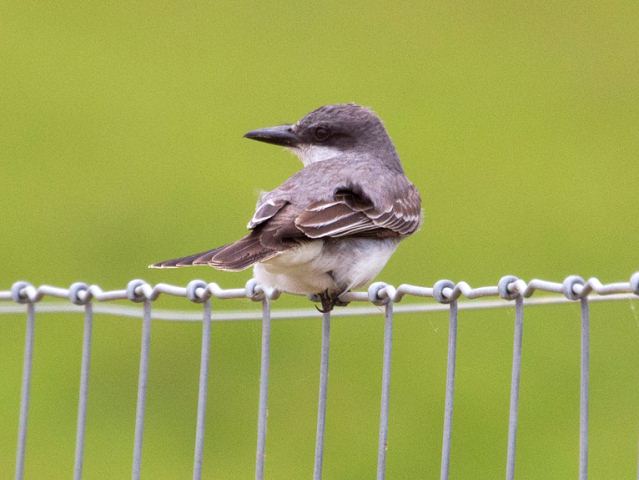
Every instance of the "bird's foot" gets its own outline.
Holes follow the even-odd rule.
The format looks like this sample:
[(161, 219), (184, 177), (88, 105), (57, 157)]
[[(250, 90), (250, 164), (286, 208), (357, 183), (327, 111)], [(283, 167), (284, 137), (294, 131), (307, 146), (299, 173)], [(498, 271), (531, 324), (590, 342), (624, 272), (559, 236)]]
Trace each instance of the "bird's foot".
[(334, 306), (344, 307), (348, 305), (350, 302), (343, 301), (339, 299), (339, 296), (336, 296), (333, 301)]
[(318, 295), (319, 299), (321, 303), (322, 307), (314, 306), (320, 313), (327, 313), (333, 310), (334, 304), (333, 299), (328, 292), (328, 290), (326, 290)]
[(350, 302), (341, 300), (340, 297), (341, 295), (349, 292), (351, 290), (347, 289), (345, 289), (333, 296), (333, 304), (336, 306), (343, 307), (347, 306)]
[(317, 310), (322, 313), (327, 313), (333, 310), (334, 306), (338, 306), (342, 307), (348, 305), (349, 302), (345, 302), (339, 299), (339, 295), (343, 292), (337, 295), (331, 295), (326, 289), (325, 291), (317, 295), (318, 296), (322, 306), (321, 308), (317, 306), (316, 307)]

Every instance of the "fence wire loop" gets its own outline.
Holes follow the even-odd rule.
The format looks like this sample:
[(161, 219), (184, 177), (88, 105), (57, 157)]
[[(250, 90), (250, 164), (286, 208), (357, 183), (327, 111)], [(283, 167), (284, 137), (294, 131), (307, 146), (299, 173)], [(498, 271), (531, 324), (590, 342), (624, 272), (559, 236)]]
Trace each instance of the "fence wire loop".
[(130, 281), (127, 285), (126, 294), (128, 299), (133, 302), (137, 303), (141, 303), (147, 300), (146, 296), (142, 288), (149, 285), (144, 281), (139, 279), (135, 279)]
[(436, 282), (433, 287), (433, 298), (438, 302), (444, 304), (448, 304), (452, 303), (456, 299), (453, 296), (455, 289), (455, 285), (452, 281), (443, 279)]
[(192, 280), (187, 284), (186, 291), (186, 296), (191, 302), (198, 303), (203, 303), (211, 297), (211, 291), (207, 287), (207, 283), (202, 280)]
[(70, 285), (68, 297), (71, 302), (76, 305), (85, 305), (90, 302), (92, 297), (90, 293), (89, 288), (87, 284), (82, 282), (77, 282)]
[(261, 287), (255, 279), (251, 279), (245, 284), (246, 297), (254, 301), (260, 301), (264, 299), (264, 293)]
[[(262, 286), (254, 279), (250, 279), (245, 286), (245, 296), (253, 301), (261, 301), (265, 299), (271, 300), (275, 300), (280, 297), (281, 292), (279, 290)], [(313, 301), (315, 301), (312, 297), (308, 297)]]
[(395, 293), (396, 293), (395, 289), (391, 286), (383, 282), (374, 282), (368, 289), (368, 297), (369, 301), (375, 305), (379, 306), (383, 306), (394, 300)]
[(511, 275), (506, 275), (501, 278), (498, 283), (498, 288), (499, 296), (505, 300), (514, 300), (522, 294), (517, 288), (518, 277)]
[(566, 278), (563, 283), (563, 292), (566, 297), (571, 300), (578, 300), (589, 293), (585, 287), (585, 282), (583, 278), (579, 276), (575, 275), (571, 275)]
[(14, 302), (22, 304), (31, 303), (31, 301), (27, 295), (25, 291), (27, 287), (33, 288), (33, 285), (27, 282), (20, 281), (14, 283), (11, 288), (11, 297)]

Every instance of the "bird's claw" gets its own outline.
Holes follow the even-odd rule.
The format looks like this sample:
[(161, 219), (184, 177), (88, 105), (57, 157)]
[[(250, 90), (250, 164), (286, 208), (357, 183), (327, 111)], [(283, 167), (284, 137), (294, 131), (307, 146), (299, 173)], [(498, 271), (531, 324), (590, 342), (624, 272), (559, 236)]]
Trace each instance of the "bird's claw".
[(321, 308), (316, 305), (315, 306), (316, 310), (321, 313), (323, 314), (328, 313), (332, 310), (332, 307), (327, 309)]
[(345, 302), (339, 299), (339, 295), (333, 296), (327, 290), (317, 295), (321, 303), (321, 308), (315, 305), (315, 307), (319, 312), (324, 314), (331, 312), (336, 305), (342, 307), (348, 305), (349, 302)]
[(316, 309), (323, 314), (328, 313), (333, 310), (334, 304), (334, 300), (327, 290), (318, 295), (322, 306), (321, 310), (317, 305)]

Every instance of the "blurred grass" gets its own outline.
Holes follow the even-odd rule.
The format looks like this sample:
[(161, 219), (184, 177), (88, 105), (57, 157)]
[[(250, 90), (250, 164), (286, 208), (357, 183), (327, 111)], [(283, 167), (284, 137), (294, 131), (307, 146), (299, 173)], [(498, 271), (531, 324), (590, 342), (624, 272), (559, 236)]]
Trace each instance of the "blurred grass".
[[(596, 275), (604, 281), (625, 280), (639, 265), (637, 206), (639, 125), (639, 6), (628, 1), (539, 3), (451, 2), (206, 3), (3, 2), (0, 6), (0, 103), (0, 252), (2, 289), (19, 279), (61, 285), (82, 280), (117, 289), (135, 277), (181, 284), (197, 276), (228, 287), (242, 285), (251, 273), (225, 274), (209, 270), (147, 271), (150, 262), (219, 245), (241, 235), (260, 189), (271, 189), (300, 167), (288, 153), (240, 138), (245, 130), (295, 120), (320, 104), (353, 101), (372, 106), (384, 119), (410, 176), (423, 194), (426, 222), (422, 231), (404, 243), (381, 276), (386, 282), (431, 284), (440, 277), (492, 285), (505, 273), (562, 280), (566, 274)], [(532, 308), (526, 316), (517, 474), (522, 478), (560, 479), (577, 476), (578, 324), (575, 307)], [(493, 479), (504, 472), (513, 311), (465, 313), (461, 320), (452, 478)], [(447, 325), (445, 315), (404, 315), (396, 320), (390, 429), (389, 478), (438, 478)], [(636, 466), (639, 322), (634, 304), (593, 305), (591, 478), (629, 478)], [(371, 478), (375, 470), (382, 326), (380, 317), (334, 321), (325, 478)], [(235, 479), (253, 475), (260, 325), (256, 323), (215, 325), (205, 461), (206, 478)], [(191, 469), (200, 333), (198, 325), (155, 323), (153, 328), (149, 398), (143, 472), (147, 478), (187, 478)], [(72, 467), (82, 320), (74, 316), (38, 316), (27, 466), (27, 478), (69, 478)], [(125, 478), (130, 469), (140, 328), (135, 320), (97, 317), (87, 434), (86, 478)], [(319, 334), (318, 321), (284, 321), (274, 324), (267, 469), (268, 478), (308, 478), (312, 468)], [(22, 316), (4, 316), (1, 323), (2, 383), (0, 390), (0, 478), (10, 478), (14, 459), (24, 329)], [(184, 306), (180, 300), (160, 299), (160, 307)], [(304, 300), (285, 298), (277, 306), (300, 305)], [(239, 308), (236, 301), (215, 308)]]

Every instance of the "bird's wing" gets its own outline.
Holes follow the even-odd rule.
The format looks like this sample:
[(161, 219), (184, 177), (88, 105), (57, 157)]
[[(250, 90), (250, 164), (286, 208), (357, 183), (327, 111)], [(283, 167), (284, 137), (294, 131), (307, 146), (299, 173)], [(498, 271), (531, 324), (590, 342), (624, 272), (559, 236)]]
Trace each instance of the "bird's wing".
[(281, 197), (278, 197), (271, 192), (266, 194), (260, 201), (257, 206), (254, 214), (247, 226), (248, 229), (253, 229), (270, 219), (275, 215), (288, 203), (286, 199)]
[(263, 261), (276, 255), (278, 252), (262, 246), (259, 240), (259, 236), (252, 233), (231, 244), (226, 245), (207, 251), (196, 254), (155, 263), (148, 266), (151, 268), (175, 268), (188, 266), (205, 265), (210, 265), (222, 270), (233, 271), (241, 271), (258, 261)]
[(309, 204), (299, 215), (295, 220), (295, 226), (309, 238), (340, 237), (358, 235), (391, 236), (400, 236), (410, 234), (417, 230), (421, 222), (421, 202), (419, 194), (413, 185), (409, 185), (405, 195), (390, 200), (380, 207), (376, 207), (372, 201), (359, 193), (360, 189), (343, 189), (338, 191), (330, 201), (320, 201)]
[[(152, 267), (161, 268), (194, 265), (209, 265), (219, 269), (235, 271), (244, 269), (257, 262), (266, 261), (301, 243), (319, 238), (355, 236), (398, 237), (412, 233), (417, 230), (421, 222), (421, 202), (419, 194), (413, 185), (407, 182), (399, 185), (385, 185), (384, 189), (402, 193), (381, 195), (378, 187), (375, 203), (365, 193), (361, 185), (350, 183), (345, 187), (341, 187), (324, 196), (324, 200), (310, 202), (295, 200), (294, 184), (289, 181), (261, 198), (248, 227), (251, 231), (247, 236), (229, 245), (186, 257), (157, 263)], [(322, 189), (323, 185), (317, 183), (311, 194)]]
[(221, 270), (232, 271), (242, 271), (257, 262), (262, 262), (274, 257), (285, 251), (298, 245), (298, 241), (309, 240), (295, 225), (294, 221), (300, 210), (289, 204), (282, 207), (269, 217), (263, 220), (253, 228), (248, 235), (230, 244), (208, 251), (185, 257), (164, 261), (151, 265), (152, 268), (169, 268), (196, 265), (208, 265)]

